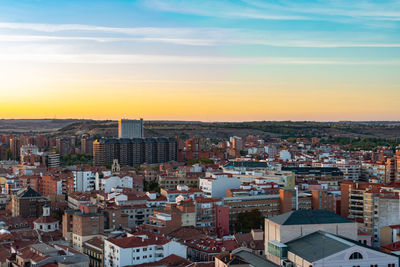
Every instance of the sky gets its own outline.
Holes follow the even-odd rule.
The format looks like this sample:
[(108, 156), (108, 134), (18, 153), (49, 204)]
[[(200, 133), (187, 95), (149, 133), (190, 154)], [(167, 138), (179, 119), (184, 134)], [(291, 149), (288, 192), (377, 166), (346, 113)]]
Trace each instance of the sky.
[(0, 118), (76, 118), (109, 119), (142, 117), (147, 120), (253, 121), (258, 120), (308, 120), (327, 121), (350, 120), (400, 120), (400, 1), (329, 0), (317, 1), (295, 0), (217, 0), (140, 0), (136, 1), (110, 0), (0, 0)]

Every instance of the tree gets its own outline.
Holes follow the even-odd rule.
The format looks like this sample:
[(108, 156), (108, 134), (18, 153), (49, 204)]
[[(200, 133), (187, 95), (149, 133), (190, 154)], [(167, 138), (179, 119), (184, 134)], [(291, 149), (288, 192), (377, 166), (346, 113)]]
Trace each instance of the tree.
[(158, 183), (156, 182), (158, 181), (153, 180), (149, 182), (145, 181), (144, 182), (143, 191), (148, 192), (158, 192), (159, 194), (160, 190), (160, 187)]
[(247, 233), (251, 231), (251, 229), (258, 229), (263, 228), (264, 222), (264, 218), (261, 212), (257, 209), (254, 209), (250, 211), (241, 212), (243, 213), (238, 214), (237, 221), (235, 227), (236, 232), (238, 232)]
[(200, 158), (196, 159), (188, 160), (187, 165), (193, 165), (197, 163), (202, 164), (202, 163), (205, 164), (214, 164), (214, 161), (212, 159), (204, 158)]

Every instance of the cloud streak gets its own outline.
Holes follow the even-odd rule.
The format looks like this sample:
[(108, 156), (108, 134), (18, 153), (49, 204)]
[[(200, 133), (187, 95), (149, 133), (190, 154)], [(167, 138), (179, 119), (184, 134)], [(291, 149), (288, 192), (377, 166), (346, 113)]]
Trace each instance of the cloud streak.
[(311, 58), (267, 57), (259, 57), (255, 58), (249, 57), (210, 57), (188, 56), (145, 55), (143, 54), (33, 54), (0, 54), (0, 57), (5, 61), (12, 61), (50, 63), (75, 64), (171, 64), (199, 64), (222, 65), (396, 65), (400, 65), (400, 60), (355, 60), (339, 59)]
[[(264, 31), (247, 31), (243, 29), (205, 28), (163, 28), (159, 27), (145, 28), (121, 28), (74, 24), (60, 24), (56, 25), (52, 24), (16, 23), (0, 23), (0, 29), (29, 31), (26, 33), (21, 34), (11, 33), (6, 33), (0, 34), (0, 41), (5, 42), (37, 42), (60, 41), (81, 41), (104, 42), (142, 42), (165, 43), (190, 46), (210, 46), (233, 45), (256, 45), (280, 47), (298, 47), (321, 48), (361, 47), (380, 48), (400, 47), (400, 42), (375, 42), (371, 41), (366, 36), (364, 39), (369, 41), (359, 40), (342, 42), (329, 40), (316, 36), (299, 38), (300, 34), (280, 33)], [(86, 32), (97, 32), (94, 36)], [(119, 35), (110, 37), (110, 33)], [(263, 40), (256, 36), (264, 36)]]

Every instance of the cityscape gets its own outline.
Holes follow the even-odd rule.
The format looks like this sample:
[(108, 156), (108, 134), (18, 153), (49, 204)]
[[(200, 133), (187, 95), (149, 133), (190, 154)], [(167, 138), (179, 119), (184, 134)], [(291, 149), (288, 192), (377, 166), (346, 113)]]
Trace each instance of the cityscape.
[(326, 1), (264, 0), (87, 0), (1, 0), (0, 8), (0, 267), (351, 267), (400, 267), (400, 2), (392, 0)]

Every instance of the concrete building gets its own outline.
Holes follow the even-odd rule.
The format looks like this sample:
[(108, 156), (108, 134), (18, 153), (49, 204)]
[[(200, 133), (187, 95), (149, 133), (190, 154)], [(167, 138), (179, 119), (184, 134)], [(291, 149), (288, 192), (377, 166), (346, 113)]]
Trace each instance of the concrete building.
[(104, 193), (109, 193), (114, 189), (118, 187), (125, 188), (133, 188), (133, 178), (129, 176), (120, 177), (118, 176), (114, 176), (101, 178), (97, 176), (96, 177), (96, 190), (100, 190), (106, 192)]
[(382, 266), (395, 267), (399, 266), (399, 261), (397, 256), (388, 254), (362, 245), (356, 241), (351, 239), (324, 231), (317, 231), (303, 236), (297, 239), (287, 242), (281, 251), (286, 251), (288, 259), (283, 261), (285, 262), (289, 261), (293, 264), (290, 266), (307, 267), (311, 266), (316, 267), (358, 266)]
[(229, 189), (240, 188), (241, 183), (240, 178), (232, 177), (231, 175), (225, 174), (212, 174), (212, 176), (210, 177), (200, 178), (199, 181), (199, 187), (204, 193), (206, 197), (218, 198), (222, 198), (226, 196), (226, 190)]
[(332, 234), (344, 236), (353, 240), (357, 240), (357, 223), (326, 210), (311, 210), (307, 211), (300, 210), (296, 211), (293, 211), (270, 218), (265, 218), (265, 248), (269, 248), (267, 254), (268, 259), (280, 265), (280, 260), (285, 256), (281, 254), (285, 251), (286, 246), (285, 243), (296, 239), (302, 236), (321, 230)]
[(398, 224), (400, 221), (400, 201), (399, 194), (394, 192), (381, 192), (377, 193), (367, 192), (364, 195), (364, 205), (363, 220), (364, 224), (361, 228), (364, 232), (372, 234), (372, 246), (379, 247), (381, 242), (380, 243), (380, 238), (381, 228), (392, 225)]
[(125, 138), (129, 139), (138, 138), (144, 138), (144, 123), (142, 118), (135, 120), (123, 119), (119, 119), (118, 122), (118, 138)]
[(74, 191), (91, 191), (95, 189), (96, 174), (91, 170), (81, 169), (80, 170), (72, 171), (73, 175), (74, 187)]
[(173, 138), (138, 138), (130, 139), (123, 138), (119, 139), (98, 139), (93, 142), (93, 164), (98, 166), (103, 165), (112, 164), (115, 159), (118, 160), (119, 165), (126, 165), (135, 166), (144, 163), (151, 164), (168, 162), (169, 161), (175, 161), (177, 158), (177, 141)]

